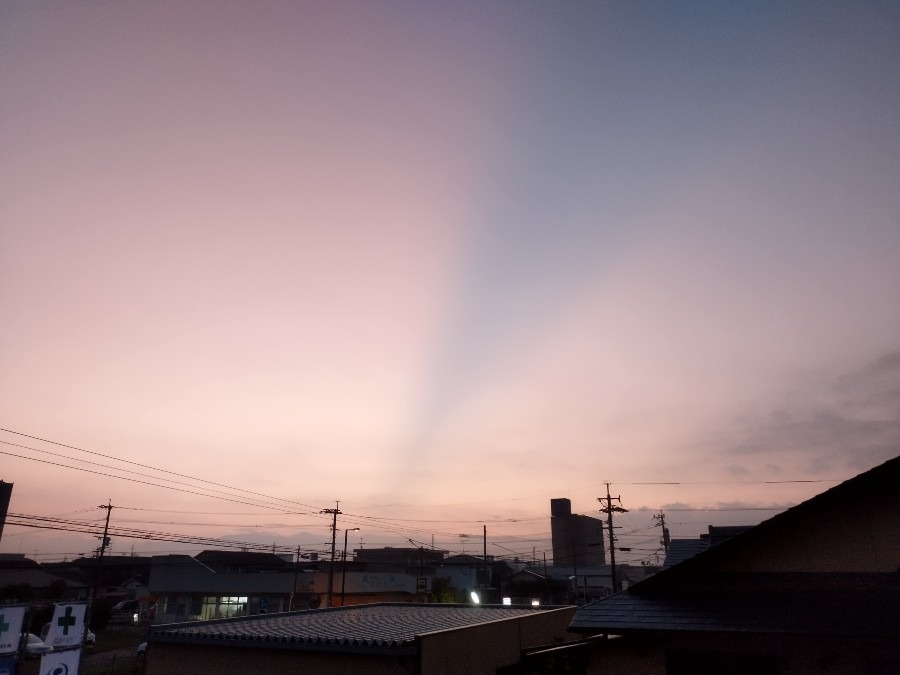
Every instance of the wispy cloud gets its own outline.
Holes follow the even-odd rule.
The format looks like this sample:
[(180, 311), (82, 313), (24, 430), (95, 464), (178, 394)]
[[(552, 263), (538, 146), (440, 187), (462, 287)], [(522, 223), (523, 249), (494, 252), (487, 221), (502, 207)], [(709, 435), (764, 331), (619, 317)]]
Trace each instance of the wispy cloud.
[[(862, 367), (836, 377), (815, 390), (793, 391), (778, 404), (759, 414), (740, 416), (721, 436), (721, 453), (735, 459), (763, 454), (777, 455), (779, 459), (767, 464), (765, 470), (775, 474), (781, 472), (785, 463), (789, 463), (812, 477), (823, 477), (835, 473), (844, 474), (847, 469), (864, 470), (900, 453), (900, 351), (892, 351)], [(728, 467), (731, 475), (747, 475), (745, 467), (738, 462)]]

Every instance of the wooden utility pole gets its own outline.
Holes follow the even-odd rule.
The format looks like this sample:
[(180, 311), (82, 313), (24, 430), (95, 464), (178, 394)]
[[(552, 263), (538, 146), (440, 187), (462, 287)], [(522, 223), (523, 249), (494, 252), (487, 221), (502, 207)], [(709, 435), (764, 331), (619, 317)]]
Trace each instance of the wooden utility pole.
[(621, 589), (616, 570), (615, 557), (615, 542), (613, 520), (613, 513), (624, 513), (628, 511), (620, 505), (616, 506), (612, 503), (614, 499), (621, 504), (621, 496), (613, 497), (610, 494), (610, 483), (605, 483), (607, 490), (606, 497), (597, 498), (603, 506), (600, 511), (607, 514), (607, 522), (609, 542), (611, 574), (612, 586), (613, 593), (619, 592)]
[(299, 570), (301, 549), (300, 545), (297, 546), (296, 557), (294, 571), (294, 578), (291, 593), (290, 595), (288, 611), (293, 611)]
[(108, 500), (108, 505), (99, 505), (98, 508), (106, 510), (105, 524), (98, 555), (97, 569), (93, 588), (91, 594), (91, 605), (96, 597), (101, 578), (103, 561), (105, 551), (110, 541), (108, 535), (108, 530), (111, 512), (112, 508), (116, 508), (111, 505), (111, 500)]
[(339, 502), (336, 502), (336, 507), (333, 509), (325, 509), (319, 512), (324, 513), (332, 514), (333, 520), (331, 527), (332, 531), (331, 556), (331, 560), (329, 568), (329, 575), (327, 597), (327, 607), (332, 607), (334, 571), (336, 548), (336, 533), (337, 529), (336, 524), (338, 515), (342, 513), (339, 509)]
[(670, 534), (665, 522), (665, 517), (664, 512), (660, 509), (660, 513), (652, 516), (658, 523), (655, 525), (662, 528), (662, 538), (660, 542), (663, 546), (666, 553), (667, 553), (670, 545)]
[[(485, 592), (486, 588), (490, 586), (490, 576), (487, 558), (487, 538), (486, 525), (483, 525), (483, 558), (485, 570), (482, 580), (481, 591), (483, 597)], [(486, 577), (487, 581), (484, 581)]]

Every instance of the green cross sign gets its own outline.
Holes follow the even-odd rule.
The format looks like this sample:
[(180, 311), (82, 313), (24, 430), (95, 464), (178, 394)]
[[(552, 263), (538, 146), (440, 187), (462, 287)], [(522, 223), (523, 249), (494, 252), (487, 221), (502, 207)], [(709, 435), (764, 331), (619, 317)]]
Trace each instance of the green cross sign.
[(0, 634), (4, 633), (5, 632), (10, 628), (10, 624), (5, 622), (5, 616), (2, 614), (0, 614)]
[(77, 621), (76, 617), (72, 616), (72, 607), (66, 607), (65, 615), (60, 617), (57, 622), (59, 626), (63, 628), (63, 632), (65, 636), (68, 636), (69, 627), (76, 625)]

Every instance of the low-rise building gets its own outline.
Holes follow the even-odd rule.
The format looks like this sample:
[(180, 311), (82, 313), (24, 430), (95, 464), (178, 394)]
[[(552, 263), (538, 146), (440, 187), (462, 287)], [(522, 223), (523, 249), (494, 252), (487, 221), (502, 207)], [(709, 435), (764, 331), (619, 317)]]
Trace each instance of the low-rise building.
[(492, 675), (515, 672), (523, 650), (541, 645), (562, 643), (573, 638), (566, 629), (573, 616), (574, 607), (550, 608), (419, 604), (379, 604), (304, 611), (236, 619), (154, 626), (150, 632), (146, 660), (147, 675), (258, 673), (273, 675), (313, 672), (322, 675), (362, 673), (369, 675)]
[[(170, 555), (154, 557), (150, 572), (150, 590), (158, 599), (155, 616), (155, 623), (181, 622), (191, 620), (204, 620), (287, 611), (293, 598), (295, 607), (304, 602), (304, 607), (321, 597), (327, 582), (323, 574), (315, 570), (306, 570), (283, 561), (283, 565), (260, 560), (255, 553), (225, 551), (205, 556)], [(200, 561), (203, 556), (213, 567)]]

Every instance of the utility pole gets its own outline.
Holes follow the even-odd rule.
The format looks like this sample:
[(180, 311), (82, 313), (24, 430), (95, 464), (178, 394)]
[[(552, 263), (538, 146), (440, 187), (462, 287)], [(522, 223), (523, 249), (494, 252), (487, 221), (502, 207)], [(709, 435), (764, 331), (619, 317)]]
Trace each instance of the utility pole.
[(105, 524), (98, 555), (97, 570), (94, 584), (91, 595), (91, 604), (96, 597), (101, 577), (103, 560), (106, 548), (109, 544), (108, 530), (111, 512), (114, 507), (111, 504), (111, 500), (108, 500), (108, 505), (99, 505), (98, 508), (106, 510)]
[(345, 593), (346, 581), (348, 537), (349, 531), (360, 531), (359, 527), (345, 529), (344, 545), (343, 549), (342, 558), (341, 596), (341, 607), (345, 607)]
[(299, 570), (301, 548), (299, 544), (296, 552), (296, 556), (294, 572), (294, 578), (289, 601), (289, 606), (288, 611), (293, 611), (294, 607), (294, 601), (296, 593), (297, 582)]
[[(487, 559), (487, 540), (486, 525), (483, 525), (483, 558), (485, 570), (482, 579), (481, 592), (482, 590), (482, 596), (484, 596), (486, 588), (490, 586), (490, 574)], [(484, 581), (486, 577), (487, 581)]]
[(572, 555), (573, 570), (574, 586), (573, 592), (574, 598), (574, 604), (578, 605), (577, 604), (579, 584), (578, 581), (577, 554), (576, 544), (573, 540), (571, 545)]
[(664, 513), (661, 509), (659, 514), (654, 514), (653, 517), (658, 523), (655, 525), (662, 528), (662, 538), (660, 542), (663, 546), (666, 553), (667, 553), (671, 542), (669, 530), (666, 526)]
[(427, 582), (424, 575), (424, 553), (425, 547), (420, 543), (410, 538), (406, 539), (417, 548), (419, 555), (419, 570), (416, 585), (417, 589), (416, 593), (418, 601), (420, 597), (420, 584), (426, 584), (425, 591), (425, 601), (427, 601)]
[(613, 505), (613, 500), (618, 501), (621, 505), (621, 496), (613, 497), (610, 494), (610, 483), (605, 483), (607, 490), (607, 496), (596, 499), (604, 505), (599, 511), (607, 514), (607, 516), (610, 556), (611, 576), (613, 594), (621, 590), (616, 570), (615, 559), (615, 543), (613, 521), (613, 513), (624, 513), (628, 510), (620, 506)]
[(332, 514), (333, 518), (332, 526), (331, 561), (329, 568), (329, 574), (327, 598), (327, 606), (332, 608), (335, 557), (336, 549), (336, 533), (337, 529), (336, 524), (338, 515), (342, 513), (339, 509), (339, 502), (336, 501), (336, 507), (333, 509), (324, 509), (319, 512), (324, 513)]
[(543, 602), (549, 602), (549, 591), (547, 573), (547, 565), (546, 550), (543, 553), (543, 561), (544, 593)]

